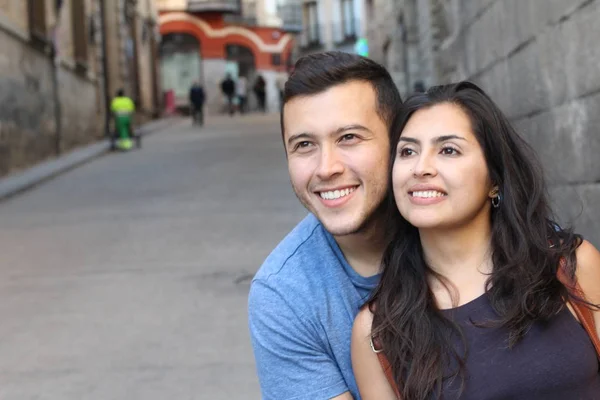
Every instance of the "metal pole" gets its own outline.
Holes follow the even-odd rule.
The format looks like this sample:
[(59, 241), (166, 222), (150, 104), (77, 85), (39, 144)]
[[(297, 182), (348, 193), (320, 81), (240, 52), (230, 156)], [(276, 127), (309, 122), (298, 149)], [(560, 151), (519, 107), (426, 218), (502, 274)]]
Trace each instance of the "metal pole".
[(62, 129), (62, 112), (59, 89), (59, 81), (58, 77), (60, 65), (59, 66), (60, 61), (56, 56), (56, 47), (53, 42), (51, 50), (52, 76), (52, 81), (54, 100), (54, 112), (55, 116), (56, 136), (56, 154), (61, 155)]
[[(54, 112), (56, 135), (55, 151), (57, 156), (61, 154), (62, 130), (62, 112), (59, 88), (59, 78), (60, 62), (57, 45), (57, 37), (59, 30), (61, 19), (62, 2), (57, 2), (55, 12), (56, 10), (57, 20), (53, 29), (52, 39), (50, 42), (50, 56), (54, 107)], [(33, 2), (29, 1), (30, 13), (33, 12)]]
[(104, 131), (105, 137), (110, 137), (110, 92), (108, 62), (108, 57), (107, 40), (105, 0), (99, 0), (100, 8), (101, 31), (102, 41), (102, 63), (103, 75), (104, 97), (105, 116), (104, 127)]

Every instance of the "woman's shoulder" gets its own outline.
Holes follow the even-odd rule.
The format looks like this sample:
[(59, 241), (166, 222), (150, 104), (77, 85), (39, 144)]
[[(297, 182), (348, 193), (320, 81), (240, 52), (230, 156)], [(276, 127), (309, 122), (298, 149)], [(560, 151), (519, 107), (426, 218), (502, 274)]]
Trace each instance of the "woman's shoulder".
[(372, 327), (373, 318), (373, 314), (368, 304), (365, 304), (359, 311), (355, 318), (354, 323), (354, 327), (358, 332), (356, 333), (362, 333), (370, 335)]
[(576, 251), (576, 257), (577, 261), (576, 274), (577, 281), (585, 294), (588, 301), (596, 304), (600, 304), (600, 252), (596, 247), (584, 239)]
[(365, 349), (372, 347), (372, 332), (373, 314), (368, 304), (362, 307), (359, 311), (354, 320), (352, 331), (352, 341), (353, 347), (363, 347), (363, 345)]
[(369, 400), (374, 399), (381, 400), (390, 400), (398, 398), (389, 383), (380, 363), (378, 356), (373, 347), (373, 343), (371, 339), (373, 315), (367, 304), (361, 308), (355, 319), (352, 334), (352, 344), (351, 348), (353, 369), (362, 400)]

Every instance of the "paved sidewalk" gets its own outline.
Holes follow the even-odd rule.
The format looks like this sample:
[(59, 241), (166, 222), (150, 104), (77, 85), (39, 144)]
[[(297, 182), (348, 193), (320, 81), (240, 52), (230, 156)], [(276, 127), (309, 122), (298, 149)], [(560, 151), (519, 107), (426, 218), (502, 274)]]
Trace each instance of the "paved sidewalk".
[[(62, 173), (104, 154), (110, 150), (110, 142), (107, 138), (98, 142), (76, 149), (57, 158), (42, 162), (30, 168), (4, 178), (0, 178), (0, 201), (4, 199), (18, 194)], [(138, 130), (143, 136), (159, 131), (182, 122), (185, 119), (176, 117), (171, 117), (152, 121), (142, 126)]]

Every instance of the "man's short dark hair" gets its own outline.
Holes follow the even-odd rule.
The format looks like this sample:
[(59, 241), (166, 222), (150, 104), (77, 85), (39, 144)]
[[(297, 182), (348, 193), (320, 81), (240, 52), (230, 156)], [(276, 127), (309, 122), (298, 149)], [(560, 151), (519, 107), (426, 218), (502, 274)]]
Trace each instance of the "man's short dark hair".
[(125, 93), (124, 89), (121, 88), (117, 90), (117, 97), (122, 97), (126, 94)]
[(354, 54), (337, 51), (330, 51), (307, 55), (300, 58), (295, 64), (294, 70), (285, 84), (280, 118), (282, 137), (284, 133), (283, 121), (284, 117), (284, 105), (296, 97), (307, 96), (318, 94), (338, 85), (353, 81), (363, 81), (371, 84), (376, 94), (377, 104), (377, 113), (386, 124), (389, 129), (402, 102), (400, 94), (388, 71), (381, 65), (370, 59)]

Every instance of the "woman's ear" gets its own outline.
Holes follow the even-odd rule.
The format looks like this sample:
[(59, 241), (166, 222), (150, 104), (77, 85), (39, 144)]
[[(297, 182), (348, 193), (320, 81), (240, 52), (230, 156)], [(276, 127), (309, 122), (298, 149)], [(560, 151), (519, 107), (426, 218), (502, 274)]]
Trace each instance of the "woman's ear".
[(494, 185), (490, 191), (488, 195), (491, 199), (496, 198), (499, 196), (499, 187), (496, 185)]

